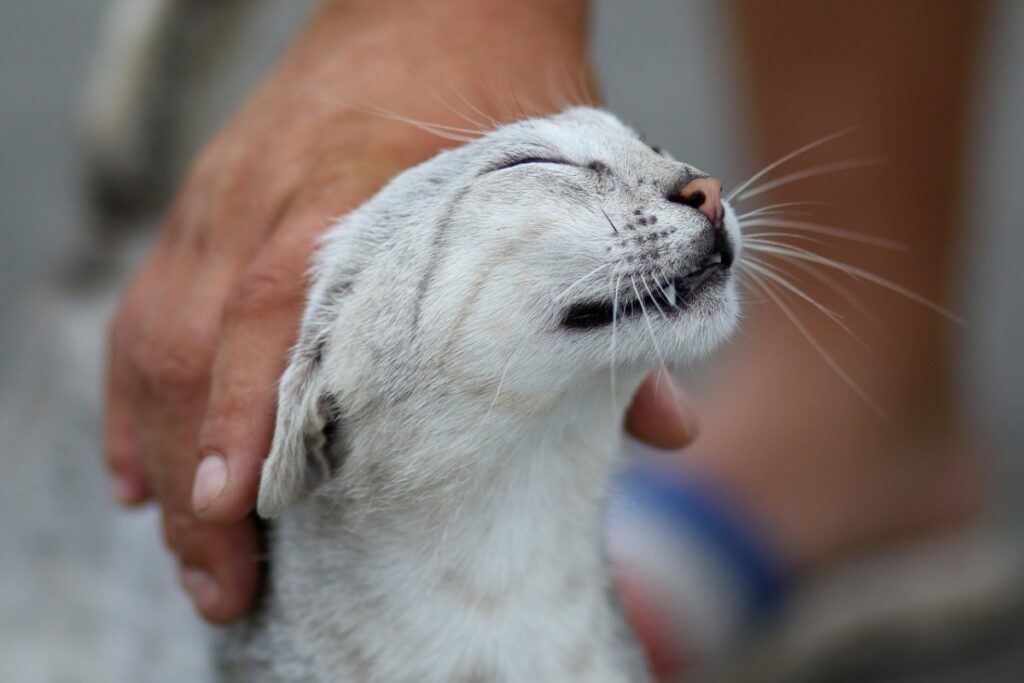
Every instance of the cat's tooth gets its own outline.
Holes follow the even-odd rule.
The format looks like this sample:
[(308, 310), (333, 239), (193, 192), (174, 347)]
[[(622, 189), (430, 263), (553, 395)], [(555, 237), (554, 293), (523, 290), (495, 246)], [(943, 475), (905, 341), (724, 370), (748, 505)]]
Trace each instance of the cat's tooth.
[(664, 287), (663, 294), (669, 305), (674, 306), (676, 305), (676, 289), (674, 283), (670, 283)]

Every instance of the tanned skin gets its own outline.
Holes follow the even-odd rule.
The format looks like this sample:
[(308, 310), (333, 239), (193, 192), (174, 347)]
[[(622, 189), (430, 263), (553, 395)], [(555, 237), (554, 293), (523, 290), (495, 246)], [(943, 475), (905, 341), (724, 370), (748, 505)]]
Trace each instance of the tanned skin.
[[(229, 123), (200, 153), (165, 219), (159, 238), (127, 292), (112, 325), (107, 388), (106, 447), (113, 496), (127, 505), (155, 499), (162, 508), (166, 542), (179, 561), (182, 581), (200, 613), (214, 623), (230, 622), (250, 609), (260, 578), (257, 529), (252, 516), (260, 467), (268, 451), (274, 422), (276, 390), (304, 303), (305, 276), (316, 239), (332, 219), (355, 207), (398, 172), (429, 157), (453, 142), (341, 103), (366, 102), (415, 119), (456, 126), (468, 125), (429, 93), (458, 92), (488, 116), (506, 120), (529, 106), (534, 114), (556, 109), (545, 74), (587, 83), (587, 2), (416, 1), (396, 0), (385, 2), (329, 2), (317, 13), (276, 68)], [(643, 410), (631, 412), (628, 423), (634, 433), (659, 446), (681, 446), (691, 439), (693, 419), (680, 413), (671, 383), (650, 382), (640, 391)]]

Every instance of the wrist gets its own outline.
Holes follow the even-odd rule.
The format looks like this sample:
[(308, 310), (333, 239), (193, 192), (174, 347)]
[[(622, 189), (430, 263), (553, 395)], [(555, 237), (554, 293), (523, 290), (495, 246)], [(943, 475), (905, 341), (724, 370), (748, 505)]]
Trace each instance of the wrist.
[(427, 158), (454, 143), (405, 123), (367, 112), (372, 107), (409, 119), (464, 128), (477, 128), (529, 114), (544, 114), (556, 109), (550, 83), (578, 82), (591, 77), (586, 52), (586, 2), (579, 0), (511, 3), (481, 0), (472, 4), (443, 0), (428, 2), (337, 2), (328, 2), (305, 28), (278, 67), (248, 103), (240, 119), (260, 133), (255, 138), (287, 139), (286, 157), (277, 165), (302, 178), (303, 192), (318, 193), (327, 188), (341, 188), (362, 200), (396, 173)]
[[(468, 3), (440, 0), (420, 2), (330, 2), (311, 20), (276, 68), (253, 95), (218, 140), (212, 157), (220, 176), (242, 178), (229, 184), (243, 188), (252, 183), (265, 189), (260, 197), (245, 200), (258, 203), (258, 215), (279, 217), (306, 208), (337, 216), (362, 201), (397, 173), (428, 158), (454, 142), (368, 109), (379, 109), (407, 119), (465, 128), (489, 128), (495, 122), (557, 110), (550, 84), (590, 78), (586, 52), (586, 3), (578, 0), (557, 3), (535, 0), (503, 4), (490, 0)], [(225, 158), (236, 173), (222, 173)]]
[(592, 90), (592, 82), (587, 54), (588, 1), (582, 0), (526, 0), (516, 3), (494, 0), (476, 0), (470, 4), (457, 0), (360, 2), (333, 0), (316, 14), (287, 55), (277, 75), (298, 80), (325, 99), (371, 103), (405, 116), (466, 127), (467, 123), (443, 102), (457, 108), (462, 96), (489, 116), (502, 120), (522, 115), (521, 108), (540, 113), (554, 109), (551, 83), (572, 83), (568, 89)]

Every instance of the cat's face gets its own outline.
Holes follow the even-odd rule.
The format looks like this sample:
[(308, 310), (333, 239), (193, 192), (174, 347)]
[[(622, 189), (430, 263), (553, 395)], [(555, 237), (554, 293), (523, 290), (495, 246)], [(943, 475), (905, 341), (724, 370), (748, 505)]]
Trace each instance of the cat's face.
[(634, 367), (683, 360), (702, 354), (722, 340), (735, 325), (738, 309), (731, 265), (739, 252), (740, 238), (736, 217), (726, 204), (715, 221), (681, 196), (683, 188), (706, 174), (653, 150), (613, 116), (593, 109), (573, 109), (558, 115), (509, 125), (473, 143), (479, 164), (451, 204), (445, 240), (448, 251), (433, 284), (454, 302), (472, 301), (472, 309), (449, 320), (464, 352), (481, 358), (496, 351), (500, 359), (525, 346), (535, 362), (550, 371), (590, 372), (607, 366)]
[[(351, 446), (347, 435), (361, 419), (380, 427), (375, 438), (394, 433), (394, 423), (381, 421), (382, 410), (393, 407), (421, 432), (462, 435), (467, 411), (520, 418), (548, 415), (555, 405), (576, 409), (575, 400), (608, 400), (610, 394), (594, 392), (595, 382), (612, 384), (611, 398), (624, 409), (630, 382), (615, 383), (616, 371), (637, 385), (645, 372), (661, 363), (695, 358), (722, 340), (734, 326), (738, 313), (731, 266), (740, 245), (735, 214), (719, 202), (717, 181), (699, 180), (715, 197), (713, 211), (684, 192), (702, 172), (657, 153), (610, 114), (591, 109), (573, 109), (558, 115), (507, 125), (402, 174), (327, 234), (299, 340), (282, 380), (274, 445), (264, 469), (259, 506), (261, 515), (275, 515), (317, 483), (332, 477)], [(467, 449), (441, 448), (452, 459), (482, 446), (474, 440)], [(368, 447), (365, 458), (383, 455)], [(418, 476), (434, 471), (425, 464)]]

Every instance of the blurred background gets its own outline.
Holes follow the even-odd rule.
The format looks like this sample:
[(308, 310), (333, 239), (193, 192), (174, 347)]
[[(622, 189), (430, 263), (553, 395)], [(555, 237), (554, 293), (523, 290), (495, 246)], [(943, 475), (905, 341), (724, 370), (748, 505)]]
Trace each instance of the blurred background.
[[(98, 448), (104, 326), (120, 290), (151, 236), (161, 206), (202, 141), (214, 133), (300, 28), (313, 0), (184, 2), (173, 13), (165, 2), (89, 0), (0, 1), (0, 501), (0, 680), (16, 683), (202, 680), (206, 634), (178, 590), (160, 542), (155, 511), (124, 513), (108, 502)], [(962, 191), (967, 199), (957, 309), (970, 319), (957, 344), (965, 400), (990, 439), (995, 489), (987, 493), (992, 507), (979, 530), (937, 543), (915, 543), (831, 572), (798, 591), (785, 612), (758, 637), (738, 645), (708, 677), (715, 680), (854, 681), (1011, 681), (1024, 679), (1024, 587), (1018, 546), (1024, 525), (1024, 395), (1021, 351), (1024, 347), (1024, 281), (1019, 264), (1024, 249), (1024, 2), (992, 1), (970, 90), (969, 143)], [(755, 170), (750, 107), (735, 20), (726, 4), (707, 0), (647, 0), (641, 3), (595, 2), (593, 52), (606, 105), (660, 146), (734, 185)], [(142, 96), (133, 116), (123, 120), (104, 119), (104, 73), (136, 69), (152, 76), (139, 81), (168, 92)], [(158, 51), (135, 50), (132, 65), (111, 48), (111, 32), (137, 26), (162, 26)], [(714, 375), (714, 367), (691, 380), (696, 387)], [(111, 4), (120, 6), (120, 29), (111, 20)]]

